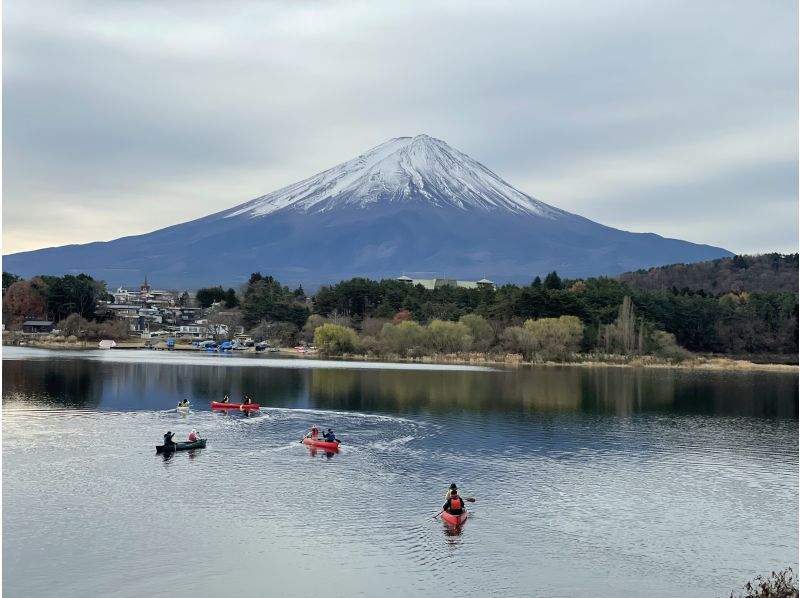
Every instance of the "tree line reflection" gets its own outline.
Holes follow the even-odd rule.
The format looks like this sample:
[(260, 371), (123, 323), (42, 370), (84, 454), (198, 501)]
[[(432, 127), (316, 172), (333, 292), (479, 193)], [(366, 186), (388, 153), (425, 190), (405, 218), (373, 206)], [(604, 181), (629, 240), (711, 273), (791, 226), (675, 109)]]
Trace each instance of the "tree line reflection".
[(211, 367), (191, 364), (113, 363), (80, 359), (8, 360), (3, 363), (3, 401), (19, 400), (73, 407), (115, 410), (170, 408), (186, 397), (198, 408), (205, 408), (226, 394), (236, 403), (246, 395), (266, 406), (294, 408), (314, 408), (399, 413), (449, 412), (590, 413), (623, 416), (640, 413), (676, 413), (797, 418), (798, 379), (792, 374), (704, 372), (653, 369), (553, 367), (549, 368), (525, 368), (495, 372), (408, 370), (289, 369), (245, 367)]

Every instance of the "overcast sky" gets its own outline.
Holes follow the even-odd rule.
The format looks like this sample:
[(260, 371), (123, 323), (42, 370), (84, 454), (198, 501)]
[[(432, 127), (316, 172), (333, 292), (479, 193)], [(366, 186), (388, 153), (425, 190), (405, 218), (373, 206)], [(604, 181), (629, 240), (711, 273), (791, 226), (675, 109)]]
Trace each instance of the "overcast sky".
[(454, 2), (294, 1), (4, 0), (3, 11), (3, 253), (140, 234), (223, 210), (343, 162), (390, 138), (427, 133), (472, 156), (519, 189), (543, 201), (613, 227), (722, 246), (738, 253), (798, 250), (798, 9), (796, 0), (587, 1), (583, 0)]

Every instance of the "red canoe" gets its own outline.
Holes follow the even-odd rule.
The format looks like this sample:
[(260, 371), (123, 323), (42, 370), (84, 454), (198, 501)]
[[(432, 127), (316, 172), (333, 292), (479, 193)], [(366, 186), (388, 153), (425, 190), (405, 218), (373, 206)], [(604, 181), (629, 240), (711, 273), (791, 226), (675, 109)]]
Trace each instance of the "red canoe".
[(329, 442), (321, 440), (313, 440), (310, 438), (304, 438), (303, 442), (304, 444), (328, 450), (338, 450), (339, 446), (339, 441)]
[(211, 405), (211, 409), (230, 409), (253, 410), (260, 410), (260, 404), (252, 404), (246, 405), (238, 403), (225, 403), (213, 401), (212, 400)]
[(468, 511), (463, 511), (461, 515), (458, 516), (452, 515), (442, 510), (441, 517), (447, 524), (458, 526), (463, 524), (466, 520), (468, 516)]

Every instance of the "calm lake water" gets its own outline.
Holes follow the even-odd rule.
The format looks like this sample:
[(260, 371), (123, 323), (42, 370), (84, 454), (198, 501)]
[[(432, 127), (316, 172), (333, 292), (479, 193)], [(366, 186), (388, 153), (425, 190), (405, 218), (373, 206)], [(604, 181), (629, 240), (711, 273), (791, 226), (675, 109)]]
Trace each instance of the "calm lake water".
[[(753, 576), (788, 566), (798, 570), (798, 381), (796, 375), (615, 369), (545, 368), (510, 370), (422, 367), (137, 351), (58, 352), (4, 347), (3, 356), (3, 588), (4, 596), (282, 596), (571, 596), (726, 596)], [(433, 518), (451, 481), (476, 500), (466, 524), (456, 532)], [(208, 438), (208, 449), (162, 457), (154, 449), (168, 429), (184, 440), (192, 427)], [(298, 442), (311, 423), (333, 428), (344, 441), (338, 455), (311, 450)], [(209, 411), (209, 402), (228, 393), (237, 402), (246, 393), (266, 407), (254, 417)], [(190, 398), (193, 411), (185, 418), (173, 410), (181, 398)]]

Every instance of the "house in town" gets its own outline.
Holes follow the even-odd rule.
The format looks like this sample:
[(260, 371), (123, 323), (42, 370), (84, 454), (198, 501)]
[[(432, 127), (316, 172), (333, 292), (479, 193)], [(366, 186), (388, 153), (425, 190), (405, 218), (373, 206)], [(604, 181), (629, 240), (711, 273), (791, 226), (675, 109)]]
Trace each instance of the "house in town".
[(53, 329), (53, 321), (35, 320), (27, 320), (23, 322), (22, 329), (23, 333), (50, 333)]

